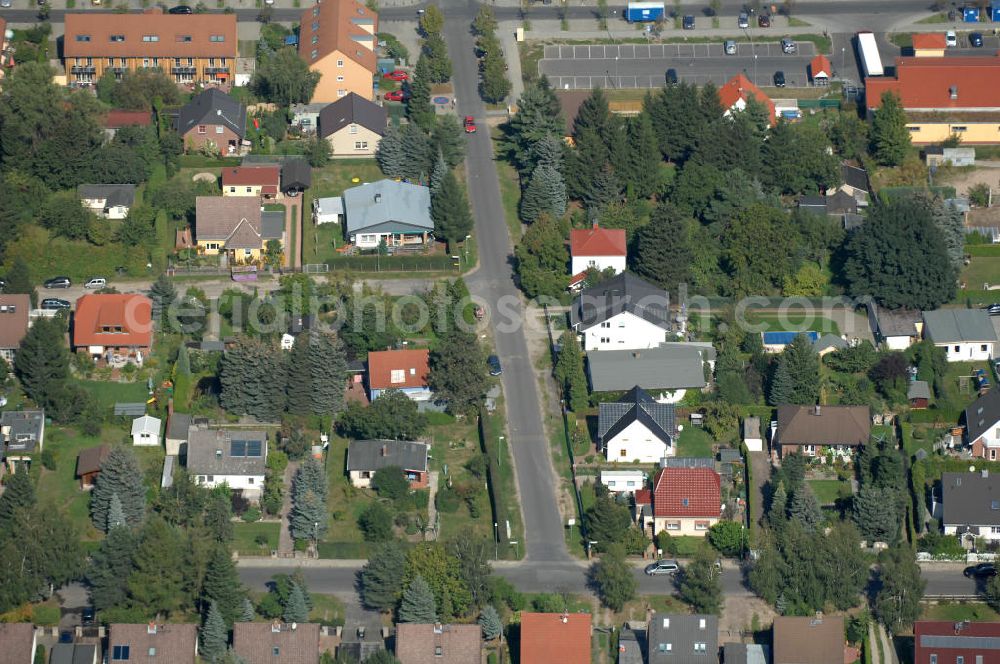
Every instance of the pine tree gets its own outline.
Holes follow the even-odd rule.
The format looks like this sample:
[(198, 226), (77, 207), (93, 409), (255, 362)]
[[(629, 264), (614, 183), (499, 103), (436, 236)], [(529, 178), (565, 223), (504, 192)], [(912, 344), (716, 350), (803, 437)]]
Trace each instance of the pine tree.
[(786, 362), (781, 357), (777, 361), (775, 370), (770, 382), (768, 396), (768, 402), (772, 405), (778, 405), (792, 403), (791, 399), (794, 391), (794, 385)]
[(608, 163), (595, 173), (590, 185), (581, 197), (589, 213), (597, 213), (608, 205), (620, 199), (620, 183), (616, 174)]
[(535, 149), (542, 140), (553, 140), (561, 153), (562, 148), (558, 137), (562, 136), (564, 129), (560, 103), (549, 85), (547, 78), (542, 76), (526, 87), (518, 102), (518, 112), (508, 122), (509, 132), (502, 140), (520, 175), (524, 178), (539, 162)]
[(187, 348), (185, 344), (181, 344), (178, 353), (177, 360), (175, 366), (175, 372), (177, 376), (190, 376), (191, 374), (190, 358)]
[(422, 183), (426, 182), (433, 167), (433, 159), (434, 151), (431, 145), (430, 139), (423, 129), (416, 124), (412, 123), (404, 126), (401, 133), (401, 141), (404, 158), (404, 177)]
[(217, 606), (226, 624), (231, 625), (241, 614), (246, 596), (245, 590), (240, 582), (236, 567), (227, 547), (217, 546), (212, 550), (206, 570), (203, 585), (203, 597)]
[(210, 495), (206, 504), (204, 522), (206, 528), (216, 542), (227, 546), (232, 540), (234, 535), (232, 519), (232, 507), (231, 498), (228, 490), (214, 489)]
[(432, 171), (429, 186), (431, 195), (435, 196), (440, 190), (446, 175), (449, 170), (442, 154), (439, 151), (437, 160)]
[(60, 319), (54, 318), (41, 318), (34, 322), (22, 340), (14, 360), (14, 371), (26, 395), (38, 405), (46, 409), (52, 408), (61, 395), (69, 376), (69, 354), (64, 341), (64, 326)]
[(327, 528), (325, 505), (312, 490), (308, 489), (302, 493), (296, 495), (295, 502), (291, 513), (290, 528), (292, 535), (295, 539), (308, 540), (318, 540), (325, 535)]
[(900, 517), (897, 508), (897, 498), (896, 491), (891, 488), (874, 486), (863, 486), (853, 500), (853, 518), (862, 536), (869, 542), (885, 542), (890, 544), (894, 542), (900, 527)]
[(256, 617), (256, 611), (252, 601), (248, 598), (244, 597), (241, 608), (240, 619), (241, 622), (253, 622)]
[(722, 604), (722, 596), (720, 580), (720, 575), (715, 567), (715, 561), (714, 557), (707, 548), (703, 547), (683, 570), (679, 584), (679, 592), (681, 599), (691, 605), (694, 612), (702, 614), (719, 614)]
[(888, 91), (882, 94), (880, 106), (874, 113), (871, 126), (872, 152), (876, 159), (881, 165), (890, 166), (896, 166), (901, 164), (905, 158), (911, 143), (910, 133), (906, 125), (906, 115), (900, 99), (895, 93)]
[(305, 623), (308, 619), (308, 609), (303, 591), (298, 584), (292, 583), (291, 588), (284, 606), (283, 615), (285, 622), (290, 623)]
[(458, 329), (454, 329), (447, 335), (430, 354), (428, 384), (438, 399), (447, 403), (448, 412), (456, 414), (473, 414), (482, 402), (488, 387), (488, 381), (486, 371), (486, 359), (475, 334)]
[(799, 333), (783, 351), (779, 361), (786, 366), (792, 385), (792, 390), (789, 403), (804, 405), (812, 405), (817, 403), (819, 398), (819, 357), (805, 333)]
[(19, 514), (27, 511), (36, 505), (37, 500), (32, 482), (27, 472), (19, 472), (7, 477), (4, 493), (0, 497), (0, 535), (10, 532)]
[(627, 153), (628, 174), (626, 181), (633, 189), (635, 197), (647, 198), (656, 193), (662, 159), (650, 114), (646, 112), (642, 112), (628, 123), (628, 141), (629, 149)]
[(286, 364), (285, 355), (277, 351), (273, 343), (247, 337), (240, 337), (233, 348), (226, 352), (221, 363), (220, 377), (221, 389), (220, 402), (226, 410), (236, 414), (249, 414), (264, 422), (276, 420), (285, 407)]
[(386, 611), (394, 607), (399, 597), (402, 588), (405, 563), (405, 556), (401, 548), (396, 545), (390, 544), (378, 548), (369, 558), (361, 573), (360, 595), (365, 606), (375, 610)]
[(405, 166), (406, 158), (403, 148), (401, 134), (398, 127), (390, 123), (379, 143), (375, 157), (378, 164), (383, 174), (390, 178), (401, 178), (405, 176)]
[(137, 546), (137, 542), (131, 531), (126, 527), (116, 527), (111, 529), (96, 551), (92, 554), (86, 577), (95, 609), (101, 611), (114, 608), (125, 607), (128, 599), (128, 580)]
[(343, 386), (346, 380), (346, 360), (342, 345), (337, 337), (319, 330), (311, 330), (300, 333), (294, 343), (288, 363), (286, 398), (289, 412), (297, 414), (311, 414), (325, 416), (335, 416), (344, 409)]
[(215, 602), (212, 602), (204, 620), (201, 630), (199, 654), (209, 662), (214, 662), (226, 652), (228, 639), (228, 632), (222, 616)]
[(605, 166), (609, 164), (610, 154), (607, 147), (596, 130), (588, 127), (582, 130), (574, 140), (574, 148), (569, 154), (563, 171), (569, 192), (573, 198), (589, 201), (593, 194), (594, 182), (600, 175)]
[(427, 624), (437, 622), (437, 610), (434, 595), (423, 576), (417, 575), (404, 592), (398, 613), (398, 622)]
[(113, 493), (109, 505), (106, 532), (110, 532), (115, 528), (121, 526), (128, 526), (122, 504), (117, 493)]
[(503, 625), (497, 610), (491, 605), (487, 605), (482, 609), (478, 622), (482, 629), (483, 637), (486, 641), (491, 641), (499, 637), (502, 632)]
[(568, 329), (560, 338), (560, 350), (554, 371), (555, 377), (563, 387), (563, 397), (569, 409), (575, 412), (579, 412), (587, 407), (589, 403), (587, 389), (587, 383), (582, 354), (577, 335)]
[(112, 498), (117, 494), (127, 525), (133, 527), (141, 523), (145, 515), (146, 490), (142, 480), (144, 476), (136, 458), (128, 447), (117, 446), (112, 448), (102, 465), (90, 497), (90, 512), (92, 521), (97, 528), (103, 531), (107, 529)]
[(185, 590), (186, 578), (186, 543), (180, 531), (155, 514), (146, 523), (142, 529), (131, 572), (128, 577), (128, 592), (131, 605), (151, 615), (159, 613), (169, 614), (179, 610), (187, 604), (189, 599)]
[(524, 191), (520, 203), (520, 218), (525, 223), (533, 223), (540, 214), (546, 213), (557, 219), (562, 217), (565, 213), (567, 205), (566, 185), (561, 173), (553, 166), (546, 164), (541, 164), (533, 172)]
[(17, 258), (5, 276), (6, 284), (3, 291), (8, 294), (29, 294), (33, 308), (37, 303), (37, 292), (34, 283), (31, 278), (30, 269), (27, 263), (21, 258)]
[(768, 514), (768, 520), (772, 526), (778, 526), (786, 520), (787, 516), (787, 507), (788, 495), (783, 481), (779, 480), (772, 496), (770, 508)]
[(473, 220), (465, 190), (458, 182), (453, 172), (448, 172), (445, 176), (438, 194), (431, 199), (431, 215), (434, 222), (435, 235), (448, 242), (450, 248), (463, 239), (470, 233), (473, 227)]
[(168, 331), (173, 329), (170, 316), (171, 308), (177, 300), (177, 293), (171, 281), (167, 278), (165, 274), (161, 274), (154, 283), (151, 288), (149, 295), (152, 302), (152, 312), (153, 320), (159, 324), (161, 330)]
[(603, 605), (615, 611), (621, 611), (625, 603), (634, 598), (637, 586), (632, 568), (626, 560), (623, 546), (619, 544), (614, 544), (606, 548), (606, 552), (593, 567), (592, 577), (598, 595)]
[(325, 503), (328, 496), (328, 483), (327, 476), (321, 463), (317, 459), (310, 457), (301, 464), (296, 477), (296, 489), (299, 490), (300, 485), (302, 491), (311, 490)]
[(799, 522), (807, 532), (815, 532), (823, 521), (822, 512), (816, 498), (808, 484), (803, 483), (794, 493), (789, 508), (789, 517)]
[(431, 103), (431, 82), (433, 78), (432, 68), (425, 53), (421, 53), (416, 65), (409, 85), (410, 95), (406, 102), (407, 117), (413, 123), (425, 131), (430, 131), (434, 125), (435, 111)]
[(634, 255), (634, 269), (636, 273), (658, 284), (669, 291), (674, 291), (680, 284), (687, 283), (690, 279), (690, 266), (694, 263), (695, 253), (690, 231), (691, 221), (687, 219), (674, 207), (667, 203), (661, 203), (654, 211), (648, 224), (640, 229), (636, 237), (636, 247)]

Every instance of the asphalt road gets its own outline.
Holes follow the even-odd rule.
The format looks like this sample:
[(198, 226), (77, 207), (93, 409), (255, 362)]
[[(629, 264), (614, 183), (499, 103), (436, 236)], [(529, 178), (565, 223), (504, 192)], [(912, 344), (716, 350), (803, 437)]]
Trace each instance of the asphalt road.
[[(568, 559), (557, 500), (556, 481), (543, 424), (540, 397), (521, 324), (510, 325), (496, 316), (491, 322), (497, 352), (504, 370), (501, 378), (505, 397), (507, 421), (525, 527), (525, 549), (527, 559), (535, 561), (560, 561)], [(510, 310), (512, 319), (524, 320), (525, 310), (513, 280), (511, 246), (505, 219), (489, 132), (481, 131), (470, 136), (467, 143), (466, 164), (468, 189), (475, 220), (475, 229), (480, 255), (480, 269), (468, 280), (471, 293), (486, 300), (490, 311)], [(478, 73), (473, 42), (467, 19), (454, 16), (450, 9), (446, 14), (445, 37), (454, 66), (453, 77), (459, 115), (470, 115), (478, 119), (484, 118), (485, 108), (478, 94)]]
[(771, 86), (774, 72), (783, 71), (789, 87), (808, 85), (808, 63), (816, 52), (812, 42), (798, 42), (798, 54), (782, 54), (779, 42), (738, 43), (736, 55), (724, 55), (722, 43), (700, 44), (649, 44), (546, 46), (538, 69), (547, 76), (555, 89), (590, 89), (596, 86), (611, 88), (659, 88), (665, 83), (665, 71), (673, 68), (681, 80), (701, 85), (711, 81), (719, 86), (741, 71), (758, 85)]

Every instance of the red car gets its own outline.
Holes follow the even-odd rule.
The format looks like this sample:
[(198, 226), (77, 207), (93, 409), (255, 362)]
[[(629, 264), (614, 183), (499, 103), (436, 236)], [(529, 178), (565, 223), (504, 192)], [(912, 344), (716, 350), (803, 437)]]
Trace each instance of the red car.
[(409, 77), (407, 73), (401, 70), (394, 70), (383, 75), (383, 78), (389, 79), (395, 81), (407, 81)]
[(406, 100), (407, 96), (404, 91), (400, 89), (401, 90), (396, 90), (385, 93), (384, 99), (388, 101), (398, 102), (402, 102)]
[(465, 116), (464, 121), (464, 127), (466, 133), (476, 133), (477, 129), (473, 116)]

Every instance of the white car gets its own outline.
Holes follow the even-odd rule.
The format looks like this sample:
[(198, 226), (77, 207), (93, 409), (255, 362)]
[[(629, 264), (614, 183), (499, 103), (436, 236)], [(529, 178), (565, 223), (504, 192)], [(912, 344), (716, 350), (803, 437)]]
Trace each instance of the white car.
[(946, 32), (946, 47), (953, 47), (957, 46), (957, 36), (956, 31), (950, 30)]
[(738, 29), (747, 29), (749, 26), (749, 17), (745, 12), (741, 12), (738, 17)]
[(736, 55), (737, 51), (737, 46), (735, 41), (731, 40), (726, 40), (724, 43), (724, 51), (726, 55)]

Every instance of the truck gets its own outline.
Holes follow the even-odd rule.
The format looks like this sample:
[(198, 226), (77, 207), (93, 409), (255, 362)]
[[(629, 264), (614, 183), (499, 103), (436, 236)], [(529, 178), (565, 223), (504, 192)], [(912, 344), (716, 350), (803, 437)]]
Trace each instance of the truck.
[(864, 71), (865, 77), (873, 77), (885, 75), (875, 39), (874, 33), (867, 31), (857, 32), (856, 38), (858, 54)]
[(647, 1), (637, 2), (629, 1), (626, 8), (625, 18), (629, 23), (642, 22), (652, 22), (658, 20), (664, 15), (665, 7), (665, 2), (653, 2)]

